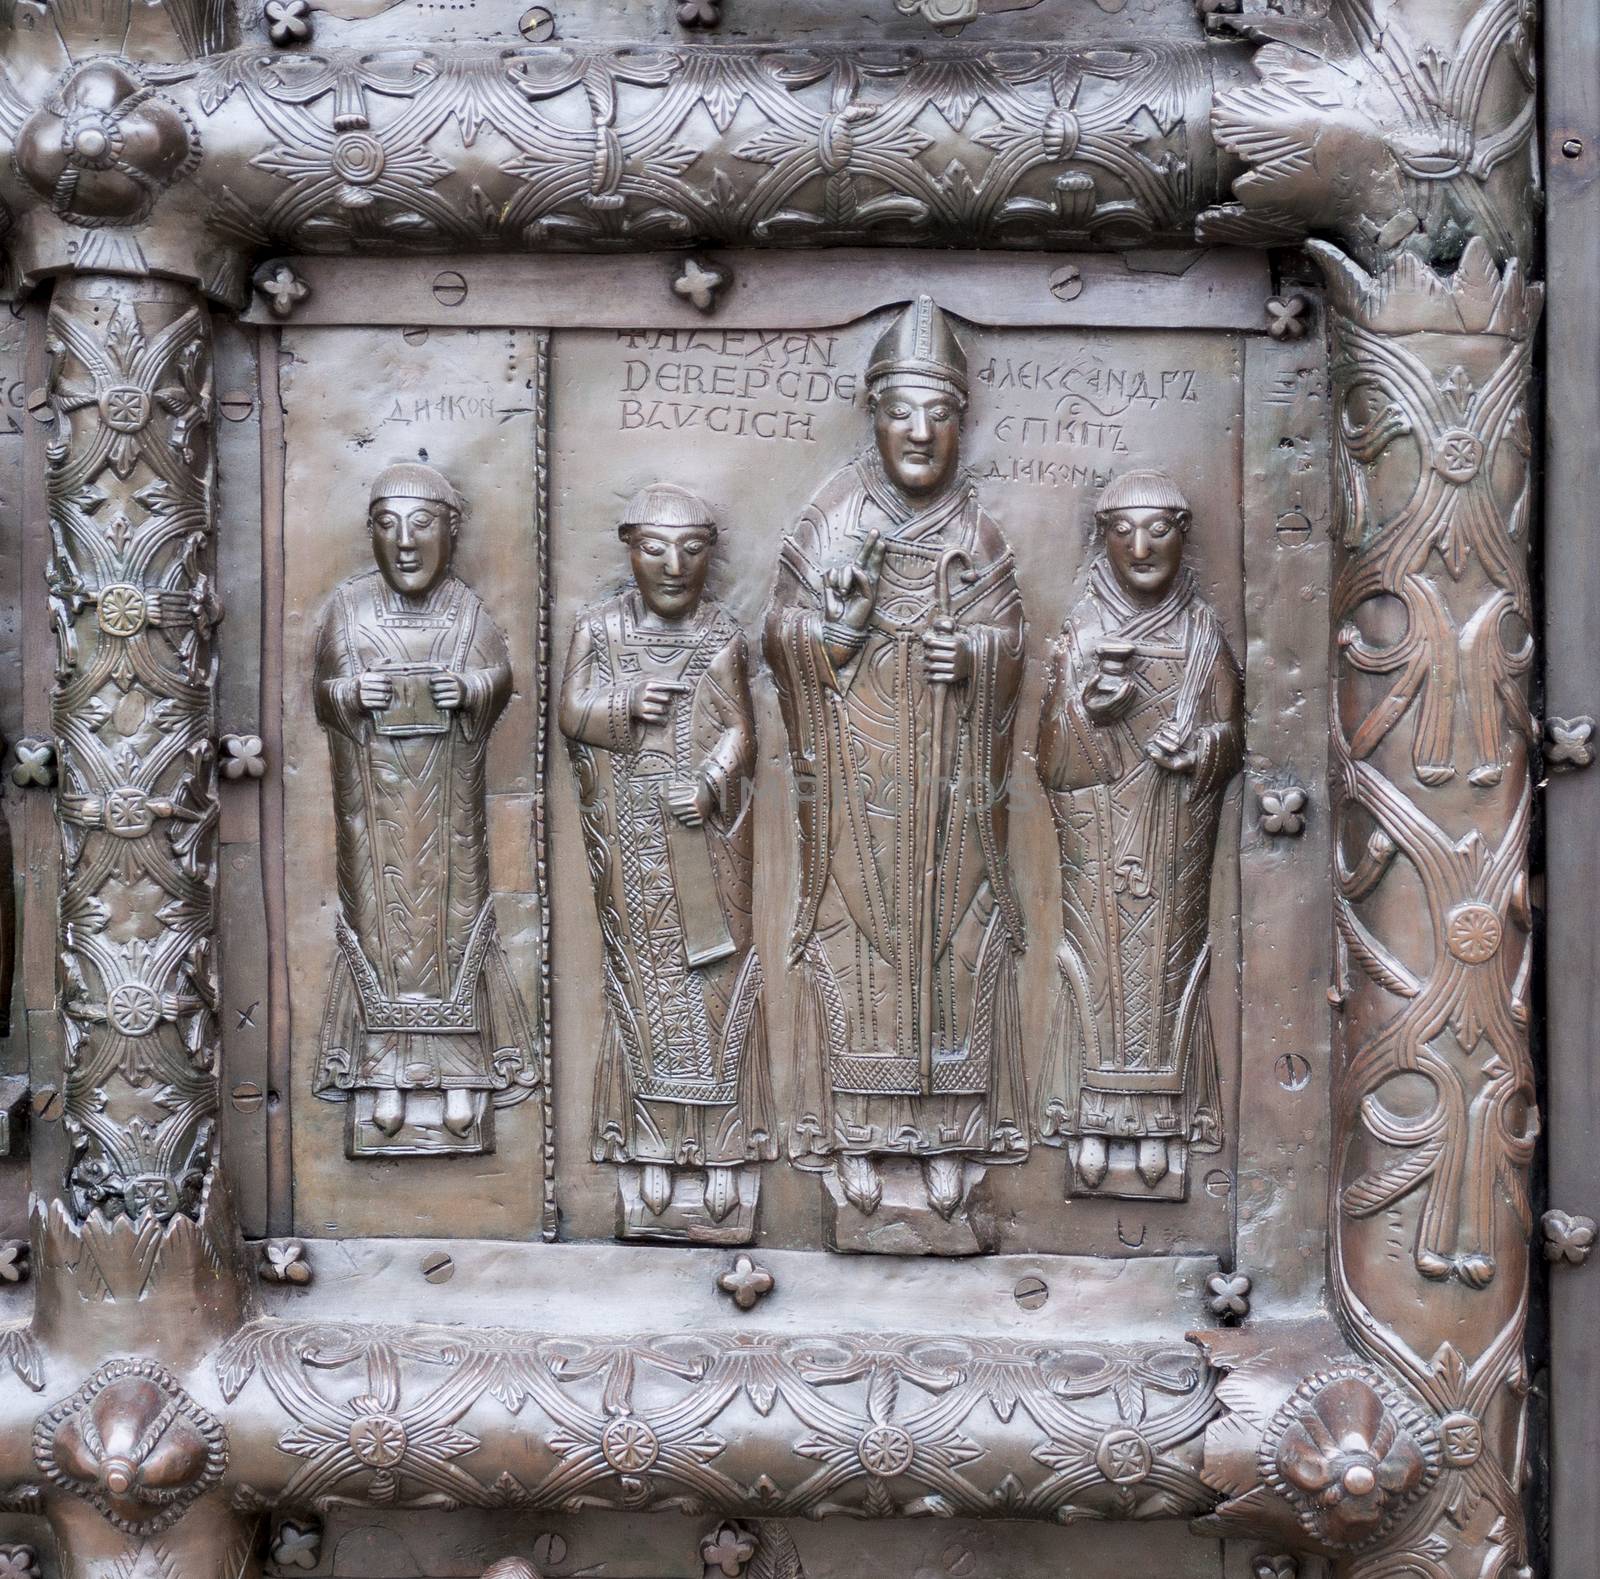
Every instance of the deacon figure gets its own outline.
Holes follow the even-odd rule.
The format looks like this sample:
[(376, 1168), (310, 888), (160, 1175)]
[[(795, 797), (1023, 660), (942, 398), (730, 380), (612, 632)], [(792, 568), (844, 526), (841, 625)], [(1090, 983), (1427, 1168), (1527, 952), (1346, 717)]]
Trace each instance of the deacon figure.
[(797, 1021), (802, 1091), (790, 1149), (799, 1167), (834, 1170), (842, 1195), (863, 1214), (881, 1204), (885, 1159), (917, 1159), (929, 1206), (951, 1219), (983, 1165), (1023, 1160), (1027, 1146), (1015, 964), (1024, 927), (1009, 876), (1007, 786), (1026, 628), (1010, 550), (959, 461), (960, 432), (968, 396), (967, 360), (944, 314), (923, 295), (878, 340), (866, 376), (876, 444), (822, 486), (783, 545), (765, 648), (779, 691), (798, 791), (802, 891), (790, 943), (803, 994)]
[(512, 681), (505, 640), (477, 595), (450, 571), (464, 507), (450, 483), (429, 465), (401, 464), (384, 469), (372, 486), (367, 525), (376, 567), (345, 580), (335, 591), (321, 629), (315, 656), (314, 707), (330, 743), (340, 914), (335, 926), (337, 945), (315, 1079), (318, 1095), (351, 1104), (346, 1136), (348, 1155), (474, 1153), (493, 1149), (491, 1106), (521, 1101), (541, 1084), (541, 1056), (496, 934), (487, 842), (484, 768), (489, 736), (510, 695)]
[[(1070, 1147), (1074, 1193), (1184, 1196), (1186, 1150), (1216, 1151), (1223, 1141), (1218, 1066), (1208, 1003), (1210, 889), (1222, 802), (1242, 758), (1241, 675), (1218, 618), (1183, 561), (1192, 512), (1182, 492), (1165, 472), (1125, 472), (1104, 489), (1095, 508), (1095, 536), (1100, 548), (1053, 653), (1039, 731), (1038, 769), (1058, 827), (1065, 937), (1056, 955), (1061, 981), (1040, 1096), (1040, 1140)], [(1114, 1152), (1126, 1160), (1108, 1180)]]
[(758, 953), (753, 946), (752, 905), (754, 726), (745, 637), (718, 603), (703, 593), (718, 530), (708, 506), (683, 487), (656, 482), (629, 501), (619, 527), (634, 585), (581, 613), (574, 630), (561, 691), (559, 718), (577, 778), (582, 826), (601, 933), (605, 1010), (595, 1089), (593, 1158), (633, 1168), (644, 1211), (629, 1210), (628, 1173), (622, 1174), (622, 1236), (744, 1243), (753, 1233), (759, 1162), (776, 1156)]

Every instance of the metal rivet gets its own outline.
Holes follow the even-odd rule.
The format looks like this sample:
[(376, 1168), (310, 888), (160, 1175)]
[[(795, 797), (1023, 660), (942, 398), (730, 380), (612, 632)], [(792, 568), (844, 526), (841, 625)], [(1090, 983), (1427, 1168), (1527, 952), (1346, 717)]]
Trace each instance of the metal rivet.
[(1059, 267), (1051, 273), (1049, 280), (1049, 290), (1059, 300), (1068, 301), (1076, 299), (1082, 292), (1085, 286), (1079, 266), (1070, 264)]
[(546, 6), (534, 5), (524, 12), (518, 24), (520, 34), (528, 41), (537, 43), (546, 42), (555, 37), (555, 19), (553, 14)]
[(568, 1544), (560, 1534), (552, 1532), (545, 1532), (536, 1536), (533, 1547), (534, 1562), (542, 1568), (562, 1563), (567, 1558)]
[(1275, 534), (1279, 542), (1297, 545), (1308, 540), (1313, 532), (1312, 522), (1303, 511), (1297, 509), (1283, 513), (1278, 517), (1275, 527)]
[(433, 281), (432, 293), (440, 305), (451, 308), (458, 306), (466, 299), (468, 292), (468, 285), (464, 276), (457, 271), (446, 270), (439, 273)]
[(53, 1086), (43, 1086), (35, 1093), (32, 1100), (32, 1109), (35, 1116), (43, 1121), (55, 1121), (61, 1117), (63, 1109), (63, 1097), (61, 1091)]
[(252, 1113), (260, 1109), (264, 1100), (264, 1094), (260, 1086), (252, 1082), (243, 1082), (234, 1088), (231, 1094), (231, 1101), (236, 1110), (242, 1113)]
[(1278, 1082), (1283, 1089), (1290, 1091), (1301, 1091), (1309, 1085), (1311, 1077), (1311, 1065), (1309, 1060), (1299, 1053), (1286, 1052), (1280, 1055), (1275, 1062), (1274, 1067)]
[(1047, 1283), (1039, 1276), (1030, 1274), (1019, 1279), (1013, 1290), (1013, 1297), (1018, 1306), (1025, 1310), (1033, 1311), (1042, 1308), (1048, 1300), (1049, 1290)]
[(1577, 138), (1567, 138), (1562, 142), (1561, 149), (1563, 156), (1569, 159), (1577, 159), (1581, 157), (1584, 151), (1583, 141)]
[(447, 1282), (452, 1278), (455, 1269), (453, 1259), (449, 1254), (443, 1251), (432, 1251), (424, 1255), (420, 1263), (420, 1269), (424, 1278), (431, 1283), (440, 1284)]

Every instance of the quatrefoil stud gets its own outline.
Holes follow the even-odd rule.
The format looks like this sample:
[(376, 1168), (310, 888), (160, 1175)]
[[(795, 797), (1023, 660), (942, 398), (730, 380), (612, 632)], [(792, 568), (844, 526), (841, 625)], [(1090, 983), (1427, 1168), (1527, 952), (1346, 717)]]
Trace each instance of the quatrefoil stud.
[(1280, 341), (1298, 340), (1306, 335), (1310, 327), (1311, 300), (1303, 294), (1296, 293), (1286, 296), (1275, 296), (1268, 299), (1265, 308), (1268, 318), (1268, 335)]
[(1546, 768), (1556, 771), (1571, 771), (1591, 766), (1595, 755), (1595, 721), (1588, 717), (1565, 719), (1550, 717), (1545, 720), (1543, 759)]
[(260, 736), (251, 734), (228, 734), (221, 737), (222, 757), (220, 768), (225, 779), (236, 780), (247, 778), (258, 779), (264, 776), (266, 768), (263, 742)]
[(12, 780), (20, 788), (40, 787), (47, 788), (55, 782), (55, 750), (53, 742), (35, 737), (21, 737), (14, 743), (15, 761), (12, 770)]
[(679, 25), (688, 28), (710, 29), (719, 26), (721, 21), (721, 0), (681, 0), (675, 11)]
[(1307, 793), (1297, 785), (1261, 791), (1259, 795), (1260, 823), (1263, 832), (1271, 836), (1297, 837), (1304, 831)]
[(1249, 1313), (1252, 1282), (1247, 1275), (1239, 1273), (1210, 1275), (1207, 1280), (1208, 1305), (1212, 1313), (1223, 1320), (1241, 1320)]
[(748, 1531), (733, 1523), (724, 1523), (702, 1540), (700, 1554), (708, 1575), (718, 1574), (727, 1579), (739, 1579), (755, 1555), (758, 1543)]
[(714, 311), (718, 294), (731, 280), (728, 271), (714, 264), (706, 264), (695, 258), (686, 258), (672, 285), (674, 293), (687, 300), (703, 314)]
[(280, 48), (310, 41), (312, 34), (312, 14), (308, 0), (265, 0), (264, 15), (272, 45)]
[(256, 273), (254, 280), (256, 290), (265, 297), (274, 316), (286, 319), (299, 303), (311, 295), (311, 287), (284, 262), (264, 264)]
[(1541, 1220), (1544, 1233), (1546, 1258), (1553, 1263), (1584, 1264), (1589, 1257), (1600, 1231), (1594, 1218), (1553, 1209), (1545, 1212)]
[(292, 1239), (282, 1240), (268, 1240), (263, 1243), (258, 1275), (263, 1281), (304, 1287), (312, 1281), (312, 1268), (303, 1242)]
[(775, 1287), (775, 1278), (767, 1269), (759, 1265), (747, 1254), (739, 1254), (732, 1268), (723, 1272), (717, 1279), (717, 1287), (731, 1297), (738, 1308), (747, 1311), (752, 1309)]

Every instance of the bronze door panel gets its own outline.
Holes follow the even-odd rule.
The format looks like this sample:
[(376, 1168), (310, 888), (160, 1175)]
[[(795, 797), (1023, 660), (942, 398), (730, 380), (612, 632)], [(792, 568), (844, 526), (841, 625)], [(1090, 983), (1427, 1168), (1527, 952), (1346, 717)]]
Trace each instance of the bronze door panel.
[(1536, 18), (1502, 0), (1151, 1), (889, 0), (535, 6), (91, 0), (1, 13), (0, 732), (5, 736), (0, 1083), (0, 1579), (567, 1579), (1001, 1579), (1142, 1572), (1173, 1579), (1530, 1579), (1582, 1569), (1593, 1441), (1588, 934), (1591, 579), (1580, 541), (1599, 333), (1565, 281), (1593, 277), (1593, 19), (1560, 19), (1537, 162)]

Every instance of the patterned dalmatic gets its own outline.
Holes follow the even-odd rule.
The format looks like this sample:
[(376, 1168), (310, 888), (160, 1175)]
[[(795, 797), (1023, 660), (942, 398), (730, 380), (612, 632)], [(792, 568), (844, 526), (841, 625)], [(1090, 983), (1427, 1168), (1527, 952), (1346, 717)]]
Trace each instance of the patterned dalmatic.
[[(338, 586), (320, 631), (315, 668), (315, 706), (331, 749), (341, 915), (316, 1079), (319, 1096), (353, 1101), (347, 1135), (350, 1155), (492, 1150), (491, 1105), (523, 1100), (540, 1081), (534, 1039), (497, 935), (491, 895), (485, 800), (485, 765), (489, 735), (511, 693), (511, 672), (504, 639), (476, 594), (454, 576), (445, 576), (424, 598), (403, 597), (372, 570)], [(392, 705), (374, 714), (359, 707), (359, 676), (375, 670), (390, 677)], [(433, 705), (429, 681), (445, 672), (460, 677), (462, 706), (448, 712)], [(384, 1091), (406, 1096), (403, 1125), (388, 1135), (373, 1116)], [(447, 1101), (452, 1090), (469, 1093), (467, 1104)], [(411, 1093), (434, 1093), (437, 1102), (410, 1101)]]
[[(638, 593), (631, 590), (583, 612), (574, 631), (562, 687), (560, 717), (579, 785), (580, 813), (602, 939), (606, 1012), (596, 1071), (593, 1159), (644, 1168), (642, 1180), (628, 1173), (623, 1193), (640, 1187), (647, 1211), (624, 1209), (624, 1235), (736, 1242), (750, 1234), (731, 1191), (753, 1197), (756, 1178), (735, 1179), (722, 1172), (776, 1157), (759, 958), (753, 945), (752, 902), (754, 727), (745, 638), (715, 601), (704, 599), (694, 614), (674, 623), (645, 615)], [(703, 781), (710, 791), (711, 809), (698, 827), (680, 821), (666, 801), (670, 788)], [(633, 716), (633, 698), (648, 680), (678, 687), (664, 718), (650, 724)], [(675, 1182), (657, 1170), (714, 1170), (687, 1210), (666, 1211)]]
[[(1222, 800), (1242, 758), (1241, 676), (1215, 611), (1201, 597), (1187, 567), (1157, 605), (1135, 604), (1101, 556), (1055, 647), (1041, 717), (1037, 765), (1056, 821), (1062, 872), (1064, 937), (1057, 954), (1061, 983), (1039, 1098), (1039, 1139), (1071, 1149), (1073, 1188), (1107, 1194), (1183, 1196), (1185, 1148), (1216, 1151), (1223, 1141), (1218, 1069), (1208, 1001), (1210, 890)], [(1112, 646), (1115, 666), (1132, 682), (1133, 700), (1115, 721), (1098, 723), (1083, 706), (1084, 691), (1099, 679), (1101, 646)], [(1175, 722), (1195, 757), (1192, 772), (1171, 771), (1146, 754), (1153, 734)], [(1078, 1162), (1084, 1136), (1127, 1144), (1103, 1181)], [(1165, 1141), (1155, 1160), (1143, 1179), (1132, 1159), (1140, 1141)]]

